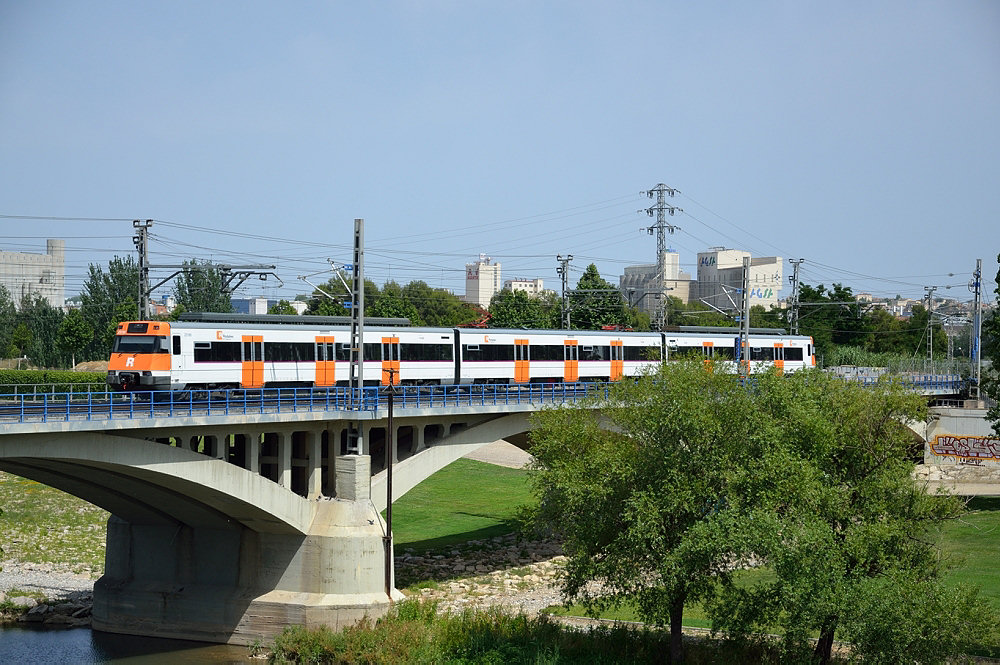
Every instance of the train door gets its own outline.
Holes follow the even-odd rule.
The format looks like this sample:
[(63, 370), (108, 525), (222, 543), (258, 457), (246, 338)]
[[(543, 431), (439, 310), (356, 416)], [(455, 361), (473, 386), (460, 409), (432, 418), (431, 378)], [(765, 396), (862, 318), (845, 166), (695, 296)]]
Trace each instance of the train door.
[(318, 336), (315, 338), (316, 346), (316, 368), (315, 385), (321, 387), (330, 386), (335, 384), (335, 338), (332, 336)]
[(610, 355), (611, 359), (610, 376), (610, 380), (615, 381), (621, 379), (624, 373), (623, 356), (623, 340), (611, 340), (610, 345)]
[(391, 380), (392, 385), (400, 385), (400, 349), (398, 337), (384, 337), (381, 339), (382, 345), (382, 368), (381, 385), (389, 385)]
[(579, 361), (578, 340), (564, 340), (564, 381), (569, 382), (576, 382), (579, 378)]
[(246, 388), (259, 388), (263, 386), (263, 363), (262, 336), (253, 336), (243, 335), (242, 340), (242, 366), (241, 387)]
[(784, 372), (784, 352), (783, 343), (776, 343), (774, 345), (774, 363), (776, 370), (782, 373)]
[(703, 341), (702, 344), (703, 349), (704, 363), (707, 368), (711, 366), (712, 358), (713, 358), (714, 342), (712, 341)]
[(525, 339), (515, 339), (514, 354), (515, 352), (515, 372), (514, 381), (517, 383), (526, 383), (530, 382), (529, 340)]

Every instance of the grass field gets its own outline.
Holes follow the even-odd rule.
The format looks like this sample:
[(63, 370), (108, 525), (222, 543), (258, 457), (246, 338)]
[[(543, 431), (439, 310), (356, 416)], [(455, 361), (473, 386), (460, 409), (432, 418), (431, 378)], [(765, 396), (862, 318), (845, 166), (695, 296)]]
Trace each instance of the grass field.
[(72, 496), (31, 480), (0, 472), (0, 548), (4, 549), (0, 558), (24, 562), (53, 564), (56, 569), (89, 574), (96, 577), (103, 573), (107, 512)]

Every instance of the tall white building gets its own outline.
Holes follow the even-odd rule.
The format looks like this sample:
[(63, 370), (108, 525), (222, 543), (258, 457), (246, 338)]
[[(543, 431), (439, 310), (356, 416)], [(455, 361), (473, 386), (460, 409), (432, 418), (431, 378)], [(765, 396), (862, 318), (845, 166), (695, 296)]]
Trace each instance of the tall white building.
[(65, 303), (65, 241), (60, 239), (48, 239), (46, 245), (46, 254), (42, 254), (0, 251), (0, 284), (8, 290), (15, 303), (19, 303), (23, 296), (36, 294), (47, 300), (52, 307), (63, 308)]
[(466, 264), (466, 284), (464, 301), (484, 307), (488, 307), (493, 296), (502, 288), (501, 273), (501, 264), (493, 262), (491, 257), (481, 253), (479, 259), (476, 263)]
[[(734, 302), (738, 308), (741, 302), (738, 290), (742, 288), (743, 274), (743, 259), (750, 256), (750, 252), (723, 248), (713, 248), (698, 254), (697, 281), (697, 298), (704, 300), (721, 309), (731, 308)], [(778, 304), (778, 294), (783, 285), (783, 263), (781, 257), (763, 257), (755, 259), (751, 257), (749, 280), (750, 306), (761, 305), (767, 309)]]

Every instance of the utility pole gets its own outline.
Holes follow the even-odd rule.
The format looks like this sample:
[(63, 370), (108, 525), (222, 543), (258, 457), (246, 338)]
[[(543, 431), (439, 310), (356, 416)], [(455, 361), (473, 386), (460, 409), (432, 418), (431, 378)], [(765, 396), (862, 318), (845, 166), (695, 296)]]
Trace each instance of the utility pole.
[[(349, 384), (351, 391), (351, 399), (355, 409), (360, 408), (364, 384), (363, 368), (364, 356), (364, 236), (364, 219), (354, 219), (353, 281), (351, 309), (350, 358), (350, 374)], [(362, 429), (360, 423), (356, 423), (353, 431), (349, 432), (348, 441), (348, 454), (361, 454), (363, 443), (361, 436)]]
[(981, 357), (981, 317), (982, 302), (981, 279), (981, 267), (982, 259), (977, 259), (975, 271), (968, 287), (974, 292), (974, 309), (972, 331), (974, 338), (971, 348), (970, 361), (973, 365), (975, 377), (974, 399), (980, 400)]
[(573, 260), (573, 255), (569, 254), (564, 258), (561, 254), (556, 257), (560, 265), (555, 271), (561, 276), (562, 293), (561, 296), (561, 314), (562, 328), (568, 330), (570, 327), (570, 314), (567, 299), (568, 263)]
[(750, 316), (750, 297), (749, 280), (751, 260), (750, 256), (743, 256), (742, 301), (740, 323), (740, 346), (741, 350), (740, 363), (740, 374), (745, 377), (749, 375), (749, 355), (750, 351), (749, 340)]
[(394, 398), (396, 389), (394, 379), (395, 369), (387, 369), (389, 376), (389, 382), (385, 390), (388, 400), (387, 425), (385, 447), (386, 489), (386, 530), (383, 538), (385, 555), (385, 592), (392, 603), (392, 576), (393, 556), (392, 533), (392, 470), (393, 448), (395, 444), (395, 435), (393, 423)]
[(658, 329), (662, 330), (666, 323), (666, 308), (669, 302), (666, 295), (666, 233), (672, 234), (680, 227), (666, 223), (667, 215), (673, 216), (677, 212), (684, 212), (680, 208), (667, 204), (666, 196), (672, 197), (679, 191), (660, 183), (652, 189), (641, 193), (650, 198), (656, 197), (656, 205), (637, 211), (641, 213), (645, 213), (650, 217), (656, 216), (656, 222), (653, 226), (641, 228), (651, 235), (656, 231), (657, 245), (657, 286), (660, 292), (654, 316), (654, 323)]
[(789, 324), (790, 334), (795, 335), (799, 335), (799, 270), (800, 264), (804, 262), (804, 259), (788, 259), (793, 266), (793, 275), (789, 277), (792, 287), (792, 296), (790, 305)]
[(150, 319), (150, 305), (149, 301), (151, 290), (149, 286), (148, 230), (152, 226), (153, 220), (148, 219), (144, 221), (136, 219), (132, 223), (137, 233), (132, 239), (139, 254), (139, 319), (145, 321)]
[(928, 369), (931, 370), (933, 363), (933, 293), (937, 290), (937, 286), (924, 287), (926, 292), (928, 317), (927, 328)]

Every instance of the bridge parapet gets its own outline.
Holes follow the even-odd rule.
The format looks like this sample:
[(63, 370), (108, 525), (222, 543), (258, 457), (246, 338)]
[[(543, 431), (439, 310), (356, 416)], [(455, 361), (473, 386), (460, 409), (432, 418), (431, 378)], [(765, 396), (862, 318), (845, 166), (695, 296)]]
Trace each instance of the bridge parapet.
[(932, 407), (925, 439), (924, 465), (919, 465), (915, 473), (915, 478), (926, 482), (931, 491), (939, 489), (962, 495), (1000, 495), (1000, 437), (993, 432), (991, 424), (986, 418), (986, 409), (983, 402), (968, 400), (960, 405)]

